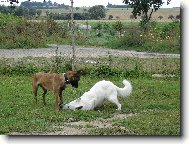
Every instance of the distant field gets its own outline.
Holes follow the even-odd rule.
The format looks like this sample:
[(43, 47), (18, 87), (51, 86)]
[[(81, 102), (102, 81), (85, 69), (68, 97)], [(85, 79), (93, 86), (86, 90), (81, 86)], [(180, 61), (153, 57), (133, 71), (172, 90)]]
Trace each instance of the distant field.
[(66, 9), (41, 9), (42, 11), (42, 16), (46, 16), (46, 13), (47, 11), (51, 13), (51, 12), (54, 13), (69, 13), (70, 11)]
[[(168, 19), (168, 16), (171, 15), (176, 16), (180, 14), (180, 8), (163, 8), (159, 9), (156, 13), (155, 11), (152, 15), (152, 20), (155, 20), (163, 22), (171, 21), (172, 20)], [(117, 15), (118, 16), (120, 20), (129, 21), (131, 21), (130, 16), (132, 14), (132, 10), (131, 8), (125, 9), (127, 8), (123, 9), (120, 8), (119, 10), (118, 8), (116, 9), (111, 8), (110, 10), (109, 8), (106, 14), (106, 19), (108, 19), (109, 15), (112, 15), (114, 20), (115, 18), (116, 20)], [(158, 17), (160, 16), (163, 16), (163, 19), (161, 20), (160, 21)], [(137, 18), (139, 19), (134, 20), (136, 19), (133, 19), (133, 21), (138, 21), (141, 19)]]
[[(119, 20), (124, 21), (138, 21), (141, 19), (139, 18), (135, 19), (131, 20), (130, 17), (130, 16), (132, 13), (132, 8), (108, 8), (107, 11), (106, 16), (104, 20), (113, 21)], [(171, 15), (176, 16), (180, 14), (180, 8), (162, 8), (158, 10), (159, 11), (153, 13), (152, 16), (152, 20), (153, 20), (164, 22), (168, 22), (172, 20), (167, 18), (169, 17), (167, 16)], [(52, 12), (55, 13), (68, 13), (71, 11), (68, 9), (42, 9), (42, 15), (43, 17), (46, 16), (46, 11)], [(79, 8), (77, 11), (75, 8), (75, 12), (80, 13), (81, 13), (85, 10), (83, 9), (89, 9), (87, 8)], [(109, 15), (112, 15), (113, 17), (113, 19), (112, 20), (108, 20)], [(163, 19), (161, 20), (157, 17), (162, 16), (163, 16)], [(95, 20), (91, 20), (89, 21), (93, 21)], [(99, 21), (98, 19), (97, 21)]]

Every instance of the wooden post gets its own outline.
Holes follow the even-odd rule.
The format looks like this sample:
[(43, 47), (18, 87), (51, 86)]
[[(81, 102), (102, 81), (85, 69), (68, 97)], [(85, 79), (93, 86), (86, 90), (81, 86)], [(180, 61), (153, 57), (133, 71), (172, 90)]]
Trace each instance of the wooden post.
[(75, 67), (75, 61), (76, 57), (75, 52), (75, 44), (74, 29), (74, 16), (73, 3), (74, 3), (73, 0), (69, 0), (71, 1), (71, 40), (72, 54), (72, 70), (75, 71), (76, 70)]

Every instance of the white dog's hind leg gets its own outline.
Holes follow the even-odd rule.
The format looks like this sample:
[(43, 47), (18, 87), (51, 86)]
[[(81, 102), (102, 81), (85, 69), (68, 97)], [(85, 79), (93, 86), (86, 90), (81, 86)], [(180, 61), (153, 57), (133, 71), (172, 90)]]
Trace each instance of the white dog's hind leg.
[(121, 108), (121, 104), (119, 103), (117, 104), (116, 104), (118, 108), (115, 110), (119, 110), (120, 112)]
[(118, 96), (112, 95), (109, 97), (108, 96), (108, 100), (113, 103), (116, 104), (117, 108), (116, 110), (121, 110), (121, 105), (118, 100), (117, 97)]

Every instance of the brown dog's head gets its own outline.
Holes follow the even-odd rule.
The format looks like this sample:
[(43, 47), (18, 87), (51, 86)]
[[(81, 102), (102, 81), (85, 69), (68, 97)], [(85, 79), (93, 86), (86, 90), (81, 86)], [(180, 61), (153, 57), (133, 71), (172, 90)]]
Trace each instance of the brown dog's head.
[(72, 87), (77, 88), (78, 88), (78, 82), (80, 79), (81, 73), (82, 75), (82, 70), (78, 70), (80, 71), (68, 71), (66, 74), (66, 78), (68, 83), (72, 85)]

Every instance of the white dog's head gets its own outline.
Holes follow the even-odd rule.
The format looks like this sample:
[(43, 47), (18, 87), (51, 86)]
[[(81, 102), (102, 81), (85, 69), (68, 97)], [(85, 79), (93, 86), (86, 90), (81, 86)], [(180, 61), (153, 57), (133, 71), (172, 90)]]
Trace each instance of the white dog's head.
[(69, 109), (70, 108), (69, 104), (60, 104), (59, 107), (59, 109)]
[(78, 109), (82, 109), (83, 107), (80, 103), (80, 99), (76, 99), (78, 100), (75, 100), (67, 104), (61, 104), (59, 105), (59, 109), (72, 109), (73, 110)]

